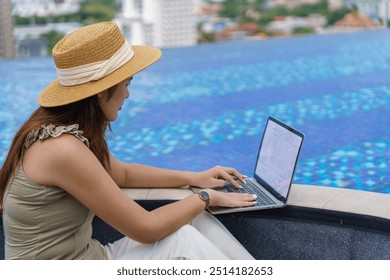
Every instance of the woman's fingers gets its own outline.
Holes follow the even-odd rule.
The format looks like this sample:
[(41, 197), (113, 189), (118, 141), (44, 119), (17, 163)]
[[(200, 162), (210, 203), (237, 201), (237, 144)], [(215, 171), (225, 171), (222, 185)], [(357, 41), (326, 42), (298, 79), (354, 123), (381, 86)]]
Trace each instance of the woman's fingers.
[(223, 187), (228, 182), (238, 189), (243, 188), (239, 185), (237, 180), (242, 181), (240, 182), (245, 183), (244, 175), (240, 174), (235, 168), (220, 166), (216, 166), (208, 170), (198, 173), (197, 179), (195, 181), (195, 185), (204, 188), (210, 188)]
[(253, 194), (245, 194), (235, 193), (231, 193), (227, 195), (235, 195), (235, 201), (239, 204), (241, 204), (237, 206), (252, 206), (257, 203), (256, 202), (257, 196)]
[(229, 174), (234, 176), (234, 177), (240, 181), (245, 184), (246, 183), (245, 181), (245, 177), (247, 177), (241, 174), (234, 168), (226, 168), (226, 170)]
[(235, 193), (231, 193), (217, 192), (217, 196), (219, 196), (215, 202), (215, 206), (230, 207), (246, 207), (255, 205), (257, 196), (253, 194)]
[[(235, 177), (243, 183), (245, 183), (245, 180), (243, 176), (234, 168), (226, 167), (220, 167), (220, 171), (219, 176), (230, 183), (236, 188), (238, 189), (243, 188), (236, 182)], [(234, 178), (232, 177), (233, 175), (234, 177)]]

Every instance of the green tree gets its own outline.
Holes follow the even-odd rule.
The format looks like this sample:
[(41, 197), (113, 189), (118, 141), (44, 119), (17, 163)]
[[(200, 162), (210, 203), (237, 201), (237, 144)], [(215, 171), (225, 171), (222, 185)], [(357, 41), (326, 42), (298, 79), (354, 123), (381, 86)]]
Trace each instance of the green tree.
[(220, 12), (220, 16), (228, 18), (237, 19), (241, 17), (242, 15), (242, 11), (248, 2), (245, 0), (226, 0), (223, 4), (223, 6)]
[(313, 28), (307, 27), (297, 27), (293, 30), (293, 34), (297, 35), (302, 34), (307, 34), (314, 33), (314, 32)]
[(240, 21), (238, 22), (244, 21), (248, 21), (248, 19), (245, 15), (248, 10), (261, 11), (264, 9), (264, 5), (266, 2), (266, 0), (225, 0), (223, 4), (222, 10), (221, 10), (219, 15), (222, 17), (234, 19)]
[(82, 5), (82, 6), (79, 13), (80, 13), (80, 18), (83, 24), (86, 25), (98, 22), (107, 21), (109, 21), (113, 19), (115, 15), (115, 11), (109, 7), (102, 4), (85, 4), (87, 5)]
[(268, 24), (270, 22), (274, 20), (276, 16), (287, 16), (291, 14), (289, 10), (285, 7), (284, 6), (280, 6), (269, 10), (262, 12), (262, 16), (258, 23), (262, 26), (264, 26)]
[(55, 45), (64, 35), (64, 34), (56, 32), (57, 31), (51, 31), (47, 33), (40, 35), (44, 38), (47, 39), (47, 50), (48, 54), (51, 54), (52, 50)]
[(13, 19), (13, 21), (16, 26), (19, 25), (27, 25), (31, 23), (31, 19), (27, 17), (14, 16)]
[(85, 25), (98, 22), (105, 21), (109, 21), (113, 19), (115, 15), (117, 8), (117, 1), (109, 0), (85, 0), (81, 2), (79, 11), (75, 13), (62, 15), (52, 16), (48, 18), (46, 17), (39, 17), (35, 16), (29, 17), (21, 17), (15, 16), (14, 19), (15, 25), (41, 24), (45, 24), (49, 22), (53, 22), (57, 23), (62, 22), (79, 22)]
[(116, 10), (117, 8), (117, 1), (111, 0), (84, 0), (81, 5), (102, 5), (107, 7), (113, 10)]
[(310, 15), (311, 14), (318, 14), (325, 15), (328, 11), (328, 1), (326, 0), (322, 0), (318, 3), (314, 4), (302, 4), (291, 10), (292, 15), (294, 15), (300, 17), (306, 17)]
[(327, 18), (327, 25), (330, 26), (334, 24), (337, 21), (341, 19), (348, 13), (352, 11), (352, 10), (349, 9), (344, 7), (337, 10), (331, 11), (328, 12), (326, 16)]

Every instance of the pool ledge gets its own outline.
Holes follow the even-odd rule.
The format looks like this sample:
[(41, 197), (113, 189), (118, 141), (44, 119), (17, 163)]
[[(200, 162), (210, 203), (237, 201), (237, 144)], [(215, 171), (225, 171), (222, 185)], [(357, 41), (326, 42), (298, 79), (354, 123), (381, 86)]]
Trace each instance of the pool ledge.
[[(288, 205), (329, 210), (374, 216), (383, 218), (390, 219), (390, 195), (365, 191), (345, 189), (341, 189), (332, 187), (293, 184), (288, 201)], [(164, 189), (158, 188), (149, 188), (141, 189), (135, 188), (129, 189), (125, 188), (121, 189), (134, 200), (178, 200), (187, 196), (192, 193), (191, 189), (187, 187), (181, 188), (168, 188)]]

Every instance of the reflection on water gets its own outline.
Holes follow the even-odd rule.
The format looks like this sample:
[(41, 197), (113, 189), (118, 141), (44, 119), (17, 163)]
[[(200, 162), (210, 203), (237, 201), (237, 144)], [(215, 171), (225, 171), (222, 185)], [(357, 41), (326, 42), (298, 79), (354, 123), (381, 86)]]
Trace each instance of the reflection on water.
[[(272, 115), (304, 132), (306, 137), (294, 183), (321, 185), (389, 193), (390, 135), (389, 125), (390, 121), (390, 33), (386, 30), (359, 33), (321, 36), (305, 36), (293, 38), (238, 42), (163, 50), (163, 59), (147, 70), (136, 75), (130, 89), (131, 95), (113, 126), (114, 133), (107, 136), (112, 153), (122, 160), (144, 163), (174, 169), (201, 170), (217, 164), (233, 166), (248, 175), (252, 174), (258, 146), (267, 115)], [(15, 131), (37, 105), (37, 95), (55, 76), (55, 69), (50, 57), (0, 62), (0, 128), (0, 163), (3, 161)]]

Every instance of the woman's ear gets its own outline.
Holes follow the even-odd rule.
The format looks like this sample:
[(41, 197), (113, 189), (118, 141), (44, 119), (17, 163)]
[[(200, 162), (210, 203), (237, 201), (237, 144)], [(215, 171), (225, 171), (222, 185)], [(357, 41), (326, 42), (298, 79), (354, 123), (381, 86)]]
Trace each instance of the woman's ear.
[(100, 99), (105, 96), (107, 96), (108, 90), (107, 88), (106, 90), (104, 90), (98, 93), (97, 95), (99, 99)]

